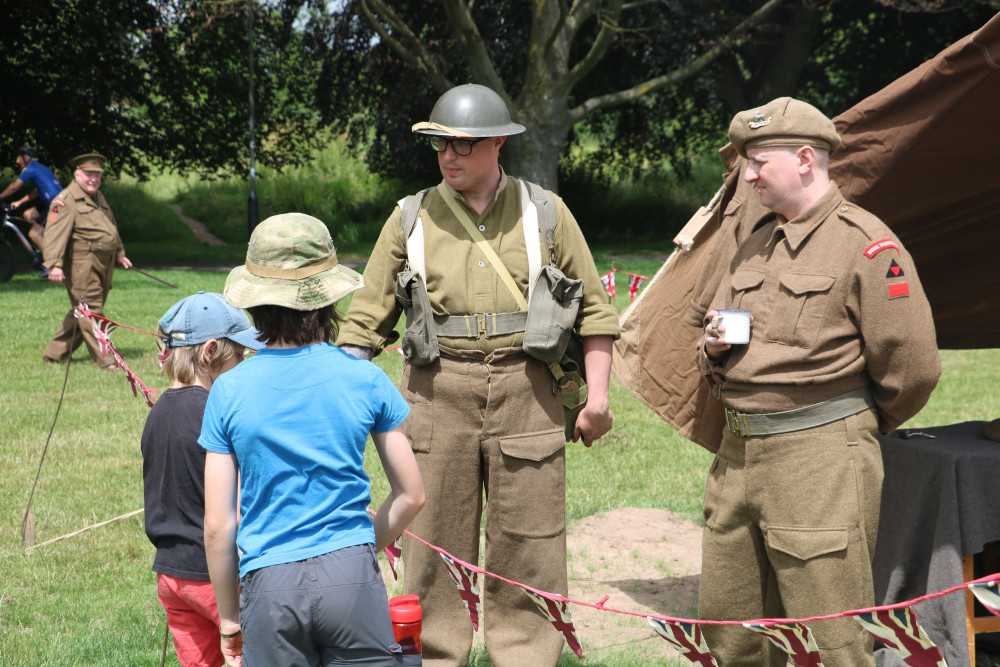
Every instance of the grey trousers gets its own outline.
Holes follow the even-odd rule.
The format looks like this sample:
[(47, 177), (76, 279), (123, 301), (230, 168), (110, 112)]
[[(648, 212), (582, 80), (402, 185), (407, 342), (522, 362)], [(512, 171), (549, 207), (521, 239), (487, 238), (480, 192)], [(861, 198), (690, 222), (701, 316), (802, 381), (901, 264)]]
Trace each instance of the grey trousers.
[[(763, 618), (797, 618), (826, 615), (874, 605), (874, 594), (871, 564), (877, 534), (883, 472), (874, 411), (869, 410), (826, 425), (793, 433), (744, 438), (726, 431), (706, 484), (699, 616), (707, 620), (747, 620)], [(787, 656), (765, 638), (739, 625), (702, 625), (703, 634), (720, 667), (785, 667)], [(872, 655), (873, 640), (853, 618), (808, 623), (826, 667), (861, 667), (875, 664)]]
[(389, 614), (387, 594), (372, 544), (365, 544), (342, 549), (301, 561), (265, 567), (250, 572), (240, 580), (240, 617), (243, 639), (243, 666), (250, 667), (327, 667), (345, 665), (374, 665), (388, 667), (396, 664), (393, 651), (397, 650)]

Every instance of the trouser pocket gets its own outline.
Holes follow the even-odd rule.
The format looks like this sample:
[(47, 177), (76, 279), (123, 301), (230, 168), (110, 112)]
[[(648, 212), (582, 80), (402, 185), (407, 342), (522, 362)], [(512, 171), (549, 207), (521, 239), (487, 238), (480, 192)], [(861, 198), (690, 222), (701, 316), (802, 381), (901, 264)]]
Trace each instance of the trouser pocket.
[(538, 433), (501, 437), (499, 443), (501, 454), (498, 460), (491, 461), (490, 473), (493, 492), (488, 502), (497, 517), (501, 531), (511, 535), (525, 537), (551, 537), (559, 534), (565, 530), (565, 450), (563, 428), (557, 428)]

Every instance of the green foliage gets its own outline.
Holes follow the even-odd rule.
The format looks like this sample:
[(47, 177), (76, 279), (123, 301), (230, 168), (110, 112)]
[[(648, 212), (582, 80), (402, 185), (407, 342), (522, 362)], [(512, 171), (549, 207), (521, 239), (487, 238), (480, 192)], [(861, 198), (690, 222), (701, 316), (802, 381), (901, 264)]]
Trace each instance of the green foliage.
[(72, 156), (96, 150), (110, 157), (115, 167), (132, 164), (134, 156), (149, 148), (149, 138), (129, 91), (135, 91), (146, 75), (138, 55), (144, 43), (144, 31), (154, 26), (156, 13), (153, 4), (145, 0), (89, 0), (85, 2), (4, 3), (0, 25), (0, 41), (4, 45), (0, 65), (3, 76), (3, 93), (0, 97), (0, 145), (0, 156), (5, 166), (14, 160), (14, 148), (21, 143), (31, 143), (40, 149), (42, 162), (56, 169), (65, 167)]
[[(339, 253), (343, 256), (365, 254), (374, 242), (397, 200), (412, 189), (393, 179), (383, 179), (369, 174), (364, 164), (349, 155), (342, 141), (328, 139), (324, 148), (313, 153), (306, 166), (282, 170), (262, 169), (255, 183), (259, 206), (259, 222), (275, 214), (295, 211), (309, 214), (325, 222), (330, 230)], [(247, 200), (250, 192), (247, 180), (233, 177), (210, 182), (191, 182), (176, 195), (176, 200), (187, 214), (205, 223), (212, 233), (230, 244), (245, 244), (248, 238)]]

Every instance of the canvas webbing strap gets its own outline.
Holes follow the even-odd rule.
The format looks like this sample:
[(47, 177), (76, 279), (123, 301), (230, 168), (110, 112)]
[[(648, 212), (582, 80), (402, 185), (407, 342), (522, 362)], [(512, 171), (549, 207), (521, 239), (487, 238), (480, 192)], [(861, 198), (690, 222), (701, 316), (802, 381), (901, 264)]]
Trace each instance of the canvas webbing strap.
[(527, 301), (521, 293), (509, 272), (496, 253), (479, 230), (473, 223), (468, 215), (454, 199), (443, 181), (438, 186), (439, 192), (451, 211), (470, 235), (480, 250), (484, 254), (494, 267), (504, 284), (510, 292), (521, 310), (527, 311), (528, 305)]
[(476, 314), (461, 316), (434, 316), (436, 334), (440, 336), (455, 338), (478, 338), (482, 336), (491, 337), (516, 333), (524, 332), (527, 320), (527, 311), (490, 314)]
[(749, 437), (787, 433), (817, 427), (859, 413), (875, 405), (869, 387), (863, 387), (813, 405), (786, 411), (766, 414), (748, 414), (725, 408), (727, 427), (733, 433)]

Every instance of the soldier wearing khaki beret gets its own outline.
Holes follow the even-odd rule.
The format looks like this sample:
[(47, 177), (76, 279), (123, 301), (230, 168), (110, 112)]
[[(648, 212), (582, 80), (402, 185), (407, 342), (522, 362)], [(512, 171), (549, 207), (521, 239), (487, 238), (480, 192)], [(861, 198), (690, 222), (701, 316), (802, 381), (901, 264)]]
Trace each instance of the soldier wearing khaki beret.
[(45, 351), (43, 361), (56, 362), (68, 360), (75, 349), (82, 343), (86, 344), (92, 361), (100, 367), (110, 371), (118, 368), (111, 354), (102, 354), (89, 319), (76, 319), (73, 308), (83, 300), (94, 314), (103, 314), (103, 306), (111, 287), (115, 262), (127, 269), (133, 265), (125, 255), (114, 216), (103, 194), (99, 191), (106, 159), (103, 155), (91, 153), (75, 157), (70, 163), (74, 170), (74, 181), (51, 202), (43, 247), (44, 265), (52, 282), (65, 284), (71, 307)]
[[(712, 301), (697, 354), (698, 366), (726, 407), (727, 426), (707, 483), (699, 612), (702, 619), (804, 618), (868, 607), (874, 604), (871, 562), (877, 532), (883, 471), (877, 433), (894, 429), (921, 410), (939, 378), (940, 364), (931, 312), (912, 260), (898, 238), (875, 216), (846, 201), (828, 175), (828, 158), (842, 143), (833, 123), (813, 105), (785, 97), (735, 115), (729, 130), (730, 142), (748, 162), (744, 174), (769, 212), (749, 224), (734, 257), (718, 258), (729, 268)], [(736, 625), (702, 627), (719, 666), (746, 665), (784, 666), (788, 657), (760, 635)], [(874, 665), (871, 637), (852, 618), (815, 622), (810, 625), (826, 667)], [(751, 332), (747, 344), (726, 343), (725, 308), (752, 311)]]

